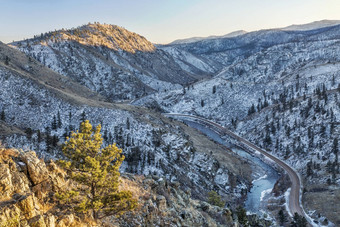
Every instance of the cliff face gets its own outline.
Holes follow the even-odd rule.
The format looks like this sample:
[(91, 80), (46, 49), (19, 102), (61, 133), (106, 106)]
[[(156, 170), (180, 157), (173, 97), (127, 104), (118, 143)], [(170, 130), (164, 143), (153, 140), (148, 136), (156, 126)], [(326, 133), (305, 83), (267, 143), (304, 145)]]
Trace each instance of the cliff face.
[(47, 163), (37, 158), (35, 152), (29, 152), (25, 153), (12, 149), (6, 149), (0, 148), (0, 222), (0, 226), (61, 226), (90, 226), (72, 213), (65, 214), (53, 199), (54, 193), (61, 187), (65, 187), (67, 183), (65, 180), (65, 173), (58, 168), (54, 162)]
[(232, 212), (228, 209), (224, 209), (214, 206), (202, 201), (191, 199), (191, 195), (190, 190), (185, 191), (181, 190), (178, 182), (168, 182), (165, 178), (153, 176), (146, 177), (129, 174), (123, 175), (121, 179), (121, 187), (130, 190), (139, 201), (139, 205), (136, 210), (129, 212), (118, 218), (112, 216), (100, 221), (97, 224), (88, 214), (82, 215), (76, 214), (66, 209), (59, 201), (55, 199), (54, 194), (61, 188), (71, 188), (73, 183), (68, 180), (65, 172), (58, 167), (55, 163), (51, 161), (47, 163), (39, 159), (33, 151), (27, 152), (23, 152), (13, 149), (8, 149), (0, 148), (0, 226), (42, 226), (46, 227), (81, 226), (162, 226), (166, 225), (175, 226), (233, 226), (237, 221), (232, 219)]

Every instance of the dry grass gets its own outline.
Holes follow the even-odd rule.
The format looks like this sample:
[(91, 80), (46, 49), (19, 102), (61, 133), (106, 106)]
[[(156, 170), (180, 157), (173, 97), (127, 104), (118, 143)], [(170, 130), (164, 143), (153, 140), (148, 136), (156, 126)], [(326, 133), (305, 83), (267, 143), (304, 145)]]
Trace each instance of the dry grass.
[(145, 198), (149, 197), (150, 193), (151, 192), (147, 191), (141, 187), (142, 183), (142, 180), (145, 178), (142, 176), (134, 176), (135, 180), (133, 181), (127, 178), (123, 177), (120, 178), (120, 181), (119, 190), (124, 190), (132, 192), (133, 198), (137, 200), (138, 202), (138, 207), (137, 209), (142, 205), (141, 200), (145, 200)]

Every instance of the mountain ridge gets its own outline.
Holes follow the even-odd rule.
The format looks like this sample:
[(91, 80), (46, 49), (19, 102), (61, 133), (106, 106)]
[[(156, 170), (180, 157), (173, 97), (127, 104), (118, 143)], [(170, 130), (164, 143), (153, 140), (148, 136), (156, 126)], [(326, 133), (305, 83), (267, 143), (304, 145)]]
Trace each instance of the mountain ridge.
[(171, 42), (167, 44), (163, 44), (163, 46), (180, 44), (184, 44), (197, 42), (201, 41), (206, 40), (216, 39), (231, 38), (249, 33), (257, 32), (274, 30), (291, 31), (304, 31), (313, 30), (321, 28), (335, 26), (340, 24), (340, 20), (329, 20), (325, 19), (325, 20), (316, 21), (304, 24), (293, 24), (288, 26), (282, 27), (263, 29), (251, 31), (250, 32), (243, 30), (238, 30), (225, 34), (226, 35), (214, 36), (215, 35), (204, 37), (191, 37), (182, 39), (178, 39)]
[[(34, 38), (28, 39), (25, 41), (34, 40), (37, 45), (39, 41), (43, 45), (49, 45), (46, 43), (51, 42), (74, 41), (84, 45), (97, 46), (104, 46), (111, 49), (116, 50), (121, 50), (126, 51), (131, 53), (135, 53), (136, 51), (149, 52), (155, 51), (155, 46), (144, 37), (137, 34), (129, 31), (122, 27), (115, 25), (95, 23), (88, 23), (88, 24), (80, 26), (76, 28), (66, 29), (62, 29), (42, 34), (39, 36), (35, 36)], [(16, 42), (10, 43), (10, 45), (15, 45), (22, 42), (18, 41)]]

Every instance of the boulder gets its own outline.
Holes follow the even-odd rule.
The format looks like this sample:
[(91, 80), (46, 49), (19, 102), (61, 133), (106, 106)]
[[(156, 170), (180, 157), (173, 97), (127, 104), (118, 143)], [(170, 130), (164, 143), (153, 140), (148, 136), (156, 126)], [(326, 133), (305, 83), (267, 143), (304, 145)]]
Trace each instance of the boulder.
[(49, 172), (47, 168), (46, 167), (45, 162), (41, 160), (37, 157), (35, 152), (31, 151), (26, 153), (25, 153), (21, 156), (23, 160), (23, 162), (27, 165), (28, 177), (32, 182), (35, 186), (36, 185), (44, 181), (48, 178), (49, 174)]
[(40, 208), (35, 200), (34, 195), (31, 194), (31, 195), (24, 196), (20, 201), (18, 201), (17, 205), (26, 219), (30, 219), (37, 215), (39, 215), (39, 212)]

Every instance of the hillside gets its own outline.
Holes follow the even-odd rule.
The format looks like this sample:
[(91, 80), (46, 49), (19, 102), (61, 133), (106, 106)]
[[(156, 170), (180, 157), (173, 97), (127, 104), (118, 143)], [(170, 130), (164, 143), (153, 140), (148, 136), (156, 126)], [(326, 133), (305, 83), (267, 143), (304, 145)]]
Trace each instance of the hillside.
[[(332, 212), (338, 209), (333, 205), (325, 209), (325, 205), (330, 203), (333, 197), (322, 196), (322, 194), (332, 194), (340, 188), (340, 176), (338, 170), (338, 153), (333, 141), (340, 136), (339, 124), (340, 114), (339, 102), (340, 66), (339, 44), (340, 40), (340, 27), (337, 25), (308, 31), (291, 31), (267, 30), (245, 34), (236, 38), (208, 40), (185, 44), (164, 47), (191, 53), (213, 61), (220, 69), (213, 78), (195, 83), (182, 89), (150, 95), (134, 103), (140, 105), (157, 102), (164, 111), (176, 113), (187, 113), (205, 117), (228, 127), (259, 146), (267, 149), (297, 169), (303, 178), (306, 185), (306, 191), (304, 195), (310, 199), (306, 203), (307, 209), (317, 217), (316, 213), (327, 216), (334, 223), (338, 224), (340, 220)], [(325, 199), (318, 204), (309, 202), (320, 195)], [(316, 192), (322, 188), (322, 192)]]
[(4, 133), (3, 139), (9, 147), (20, 147), (36, 151), (44, 158), (60, 157), (60, 144), (85, 119), (90, 119), (91, 123), (103, 125), (104, 144), (115, 142), (124, 149), (126, 160), (121, 169), (124, 172), (165, 178), (171, 183), (179, 181), (181, 190), (190, 189), (192, 198), (206, 200), (208, 191), (215, 190), (232, 206), (242, 203), (258, 172), (252, 163), (210, 140), (202, 134), (184, 124), (162, 116), (159, 112), (185, 113), (204, 117), (227, 127), (241, 136), (283, 160), (299, 172), (304, 185), (302, 201), (306, 212), (320, 223), (327, 223), (331, 226), (340, 224), (338, 215), (340, 211), (335, 202), (340, 194), (340, 178), (337, 139), (340, 135), (339, 121), (340, 117), (339, 91), (340, 83), (340, 26), (336, 22), (322, 21), (305, 25), (251, 32), (230, 37), (216, 37), (155, 46), (140, 36), (114, 25), (89, 24), (75, 29), (54, 31), (28, 40), (12, 43), (13, 48), (0, 43), (0, 110), (4, 110), (7, 118), (0, 124)]
[[(206, 200), (208, 192), (213, 189), (218, 190), (225, 200), (235, 205), (243, 196), (242, 191), (249, 187), (253, 176), (250, 164), (242, 159), (227, 151), (225, 147), (216, 144), (200, 133), (181, 123), (172, 121), (151, 110), (144, 108), (121, 104), (113, 104), (102, 101), (102, 97), (64, 76), (58, 74), (47, 68), (32, 58), (19, 51), (0, 43), (0, 60), (0, 112), (4, 111), (5, 119), (1, 123), (1, 139), (7, 147), (14, 147), (37, 151), (39, 157), (47, 159), (60, 157), (60, 145), (71, 132), (77, 129), (82, 119), (89, 119), (93, 125), (101, 124), (105, 144), (116, 142), (119, 147), (123, 148), (126, 159), (121, 170), (124, 172), (147, 175), (163, 175), (167, 180), (180, 182), (182, 189), (191, 189), (193, 198)], [(237, 166), (241, 165), (244, 167), (242, 176)], [(236, 177), (236, 183), (228, 176)]]
[(186, 69), (182, 69), (167, 52), (157, 48), (143, 37), (118, 26), (94, 23), (67, 30), (60, 30), (43, 34), (32, 39), (11, 43), (11, 45), (19, 49), (53, 70), (72, 79), (94, 91), (104, 96), (108, 101), (127, 100), (138, 98), (147, 94), (162, 90), (170, 90), (176, 88), (180, 88), (185, 84), (191, 83), (209, 75), (199, 67), (188, 65)]

